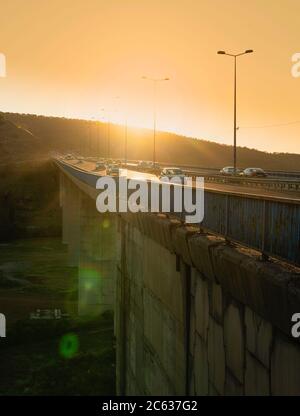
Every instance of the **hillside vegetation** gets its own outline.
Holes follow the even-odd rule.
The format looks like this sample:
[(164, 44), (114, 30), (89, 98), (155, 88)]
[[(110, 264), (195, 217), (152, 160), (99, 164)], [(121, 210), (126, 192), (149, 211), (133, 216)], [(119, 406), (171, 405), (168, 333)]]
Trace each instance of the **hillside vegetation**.
[[(10, 160), (16, 161), (49, 156), (49, 151), (70, 152), (76, 152), (83, 155), (95, 155), (108, 156), (108, 131), (110, 131), (110, 156), (114, 158), (124, 158), (125, 131), (124, 126), (108, 125), (100, 122), (31, 115), (29, 114), (1, 113), (0, 126), (0, 163), (6, 162)], [(224, 145), (209, 141), (181, 136), (171, 133), (157, 132), (157, 161), (173, 164), (183, 164), (196, 166), (217, 168), (232, 164), (232, 146)], [(300, 170), (300, 154), (268, 153), (244, 147), (238, 147), (238, 163), (239, 167), (258, 166), (272, 170), (289, 170), (293, 171)], [(128, 128), (128, 159), (139, 160), (139, 159), (152, 160), (153, 131), (145, 129)]]

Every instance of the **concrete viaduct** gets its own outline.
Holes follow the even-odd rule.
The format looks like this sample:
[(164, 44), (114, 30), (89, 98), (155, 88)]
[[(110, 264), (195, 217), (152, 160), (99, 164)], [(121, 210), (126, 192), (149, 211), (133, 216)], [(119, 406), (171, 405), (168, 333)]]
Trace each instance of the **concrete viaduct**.
[(97, 211), (95, 202), (98, 192), (95, 187), (97, 175), (56, 159), (54, 163), (60, 171), (60, 198), (63, 222), (63, 241), (68, 247), (70, 265), (78, 266), (79, 292), (79, 315), (93, 315), (108, 310), (114, 310), (117, 365), (117, 394), (136, 395), (300, 395), (300, 343), (291, 334), (293, 314), (300, 313), (300, 202), (214, 192), (206, 192), (205, 215), (204, 223), (196, 227), (190, 227), (174, 216), (147, 213), (101, 214)]

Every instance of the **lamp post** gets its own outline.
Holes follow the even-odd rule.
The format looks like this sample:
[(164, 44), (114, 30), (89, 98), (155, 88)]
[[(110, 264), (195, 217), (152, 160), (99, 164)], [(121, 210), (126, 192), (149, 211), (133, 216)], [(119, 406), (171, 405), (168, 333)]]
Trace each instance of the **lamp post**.
[(125, 125), (125, 133), (124, 137), (125, 139), (124, 148), (125, 152), (124, 157), (125, 168), (127, 168), (127, 162), (128, 154), (127, 156), (128, 142), (128, 123), (127, 118), (126, 116)]
[(169, 81), (169, 78), (158, 78), (160, 79), (155, 78), (151, 78), (144, 76), (141, 78), (153, 82), (153, 103), (154, 107), (153, 108), (153, 168), (155, 168), (156, 158), (156, 110), (156, 104), (157, 86), (158, 82)]
[[(102, 119), (104, 123), (104, 128), (103, 143), (102, 148), (103, 154), (102, 152), (102, 157), (104, 156), (106, 152), (105, 151), (105, 147), (106, 147), (104, 143), (105, 137), (105, 129), (106, 125), (107, 121), (106, 123), (105, 112), (105, 108), (101, 108), (100, 111), (100, 112), (103, 116), (101, 117), (100, 115), (100, 120), (102, 117)], [(99, 145), (100, 147), (100, 144)]]
[(237, 159), (236, 138), (237, 126), (236, 107), (237, 109), (236, 102), (237, 93), (236, 82), (236, 67), (237, 57), (241, 56), (246, 54), (253, 53), (253, 49), (248, 49), (244, 51), (244, 52), (236, 54), (231, 54), (224, 51), (218, 51), (217, 54), (225, 55), (230, 56), (234, 58), (234, 153), (233, 157), (234, 165), (234, 172), (236, 175), (237, 163)]
[(91, 136), (90, 121), (90, 120), (85, 121), (87, 122), (87, 127), (88, 135), (87, 146), (86, 144), (87, 154), (89, 158), (90, 156), (90, 150)]
[[(128, 136), (128, 124), (127, 115), (125, 111), (125, 116), (124, 133), (124, 161), (126, 167), (127, 165), (127, 154)], [(120, 103), (121, 98), (120, 96), (116, 96), (115, 99), (115, 100), (119, 100)]]
[(107, 147), (106, 158), (109, 159), (110, 157), (110, 118), (108, 112), (105, 108), (103, 108), (99, 111), (103, 112), (104, 118), (105, 121), (105, 113), (107, 113), (106, 121), (107, 127)]
[[(121, 97), (120, 96), (117, 96), (113, 97), (113, 98), (115, 102), (115, 105), (113, 109), (112, 107), (112, 112), (116, 113), (117, 111), (118, 113), (118, 104), (116, 103), (120, 102)], [(114, 127), (114, 134), (116, 138), (116, 130), (118, 133), (117, 126), (116, 124)], [(113, 139), (113, 134), (112, 137)]]
[(100, 158), (100, 121), (98, 118), (96, 121), (96, 150), (97, 158)]
[[(96, 154), (97, 142), (95, 146), (93, 142), (93, 137), (94, 123), (97, 122), (96, 118), (97, 117), (93, 116), (91, 118), (90, 124), (91, 122), (91, 142), (90, 140), (91, 152), (92, 156), (94, 156), (94, 152), (95, 149), (95, 154)], [(96, 131), (96, 141), (97, 139), (97, 129)], [(97, 128), (97, 124), (95, 127)], [(94, 148), (94, 150), (92, 149)]]

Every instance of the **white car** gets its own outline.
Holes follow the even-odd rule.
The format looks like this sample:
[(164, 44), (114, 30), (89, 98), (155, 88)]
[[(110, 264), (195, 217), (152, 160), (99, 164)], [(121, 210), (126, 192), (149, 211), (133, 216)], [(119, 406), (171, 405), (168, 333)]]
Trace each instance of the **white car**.
[(228, 176), (232, 176), (236, 174), (239, 174), (240, 173), (240, 169), (236, 168), (235, 170), (234, 167), (230, 166), (226, 167), (225, 167), (220, 170), (220, 174), (223, 175)]
[(160, 174), (160, 178), (163, 182), (164, 178), (167, 178), (170, 180), (170, 179), (175, 178), (174, 183), (178, 182), (183, 184), (185, 176), (183, 172), (180, 168), (174, 167), (167, 167), (163, 169)]
[(151, 166), (151, 162), (147, 161), (141, 161), (139, 162), (138, 163), (138, 168), (142, 170), (146, 170), (150, 168)]
[(157, 163), (159, 162), (148, 162), (148, 165), (149, 169), (154, 170), (159, 170), (160, 168), (159, 164)]

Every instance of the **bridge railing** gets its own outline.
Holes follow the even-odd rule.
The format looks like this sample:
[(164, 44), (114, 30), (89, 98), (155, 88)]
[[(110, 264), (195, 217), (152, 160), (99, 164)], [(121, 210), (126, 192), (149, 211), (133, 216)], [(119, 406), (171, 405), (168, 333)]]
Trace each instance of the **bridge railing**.
[[(275, 257), (300, 265), (300, 203), (299, 199), (262, 196), (226, 191), (213, 190), (207, 189), (204, 193), (204, 219), (198, 226), (207, 231), (223, 236), (228, 239), (259, 251), (266, 256)], [(63, 169), (95, 190), (97, 180), (100, 175), (93, 174), (64, 164), (60, 164)], [(171, 204), (170, 215), (183, 220), (186, 214), (191, 214), (184, 212), (174, 212), (174, 200), (171, 193)], [(160, 195), (164, 184), (160, 183)], [(149, 199), (148, 203), (150, 211), (151, 202)], [(163, 212), (160, 203), (159, 212)], [(196, 191), (193, 187), (194, 199)], [(176, 188), (171, 184), (172, 189)]]
[(205, 191), (204, 208), (204, 219), (201, 226), (212, 232), (225, 236), (228, 239), (245, 245), (260, 251), (267, 256), (271, 256), (278, 257), (296, 264), (300, 264), (300, 204), (296, 201), (236, 194), (226, 192)]
[[(202, 230), (223, 236), (229, 241), (236, 242), (259, 251), (266, 257), (276, 257), (292, 263), (300, 265), (300, 200), (296, 199), (254, 195), (235, 192), (204, 189), (204, 217), (202, 222), (197, 224)], [(184, 222), (185, 217), (188, 213), (183, 209), (182, 213), (177, 213), (173, 210), (171, 214)], [(196, 191), (193, 187), (193, 200), (196, 201)]]
[(235, 185), (242, 186), (246, 186), (254, 188), (266, 189), (274, 191), (291, 191), (300, 192), (300, 179), (284, 179), (268, 178), (260, 179), (262, 178), (232, 177), (228, 176), (228, 177), (220, 175), (202, 174), (192, 172), (192, 176), (203, 176), (207, 182)]

